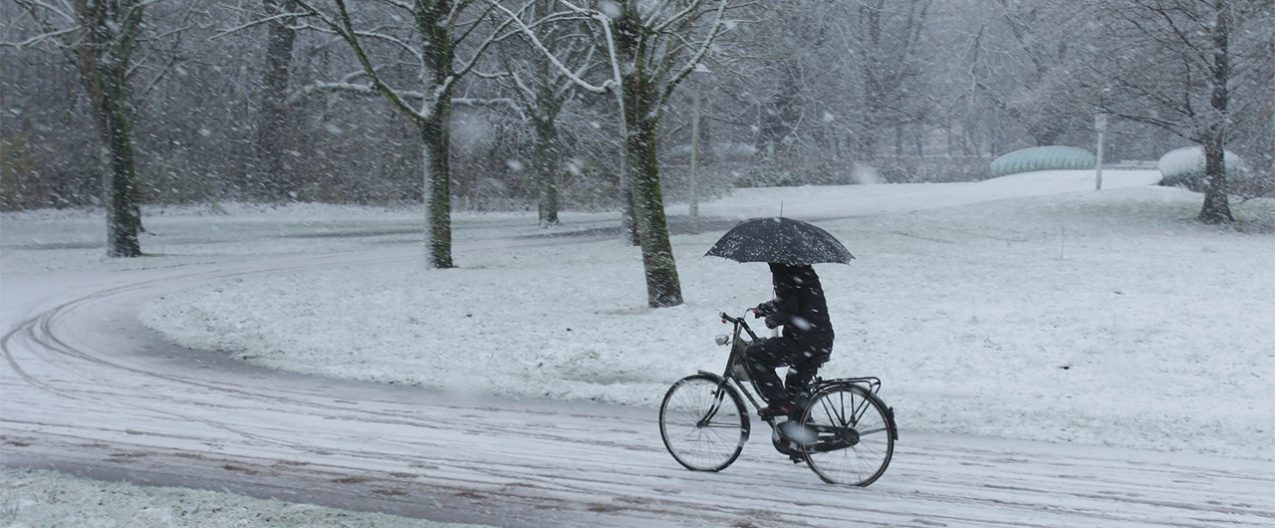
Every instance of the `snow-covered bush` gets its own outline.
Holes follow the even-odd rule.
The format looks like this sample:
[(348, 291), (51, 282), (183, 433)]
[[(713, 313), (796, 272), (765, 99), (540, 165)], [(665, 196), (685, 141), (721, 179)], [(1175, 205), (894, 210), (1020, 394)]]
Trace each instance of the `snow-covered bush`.
[(992, 161), (991, 166), (992, 177), (997, 177), (1018, 173), (1047, 170), (1071, 170), (1094, 169), (1097, 160), (1094, 155), (1086, 150), (1074, 147), (1058, 146), (1045, 146), (1022, 149), (1005, 154)]
[[(1184, 187), (1195, 192), (1205, 192), (1207, 184), (1205, 173), (1206, 162), (1202, 146), (1191, 146), (1173, 150), (1165, 154), (1159, 159), (1158, 167), (1163, 176), (1162, 185)], [(1229, 186), (1234, 190), (1244, 187), (1247, 174), (1243, 161), (1238, 155), (1228, 150), (1224, 150), (1224, 164)]]

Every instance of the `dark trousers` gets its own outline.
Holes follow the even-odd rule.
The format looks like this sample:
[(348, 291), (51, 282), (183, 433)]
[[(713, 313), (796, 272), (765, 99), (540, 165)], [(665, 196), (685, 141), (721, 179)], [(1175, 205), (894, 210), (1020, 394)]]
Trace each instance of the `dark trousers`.
[[(770, 339), (750, 346), (745, 352), (745, 363), (751, 376), (762, 396), (769, 404), (802, 403), (817, 372), (819, 367), (829, 359), (832, 346), (830, 340), (799, 340), (793, 337), (786, 336)], [(775, 370), (783, 366), (789, 366), (786, 378), (786, 383), (782, 383)]]

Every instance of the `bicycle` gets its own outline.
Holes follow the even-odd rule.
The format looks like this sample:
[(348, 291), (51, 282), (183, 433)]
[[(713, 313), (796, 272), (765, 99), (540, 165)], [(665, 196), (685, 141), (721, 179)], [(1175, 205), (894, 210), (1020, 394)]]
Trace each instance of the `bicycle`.
[[(898, 434), (893, 411), (877, 396), (882, 384), (877, 377), (825, 379), (817, 376), (808, 395), (793, 414), (800, 418), (790, 422), (778, 422), (777, 418), (763, 419), (772, 427), (772, 442), (777, 450), (790, 456), (794, 463), (805, 462), (824, 482), (865, 487), (880, 478), (890, 463)], [(733, 334), (717, 336), (717, 345), (732, 345), (725, 372), (720, 375), (705, 371), (683, 378), (671, 386), (661, 404), (659, 421), (662, 440), (674, 459), (689, 470), (717, 472), (729, 467), (738, 457), (750, 435), (750, 419), (739, 393), (744, 394), (754, 410), (760, 410), (761, 393), (744, 366), (744, 350), (759, 339), (744, 320), (744, 316), (734, 318), (723, 312), (720, 316), (723, 322), (734, 324)], [(741, 332), (746, 332), (751, 340), (741, 339)]]

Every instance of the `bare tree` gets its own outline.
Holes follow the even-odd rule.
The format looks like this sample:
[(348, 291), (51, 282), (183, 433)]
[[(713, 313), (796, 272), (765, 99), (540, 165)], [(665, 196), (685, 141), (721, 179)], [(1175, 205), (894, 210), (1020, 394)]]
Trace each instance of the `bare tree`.
[[(930, 31), (932, 2), (928, 0), (829, 2), (818, 0), (799, 0), (767, 13), (764, 20), (746, 27), (749, 63), (741, 66), (748, 71), (741, 92), (756, 95), (754, 168), (762, 183), (789, 181), (822, 182), (851, 181), (850, 159), (874, 160), (873, 165), (891, 165), (898, 160), (878, 159), (883, 150), (879, 144), (889, 131), (895, 134), (895, 158), (901, 157), (904, 131), (911, 130), (913, 150), (923, 150), (924, 125), (937, 104), (936, 90), (928, 90), (927, 77), (934, 69)], [(775, 169), (768, 171), (763, 163), (770, 163)]]
[(642, 251), (649, 306), (655, 307), (675, 306), (683, 302), (679, 279), (671, 246), (660, 179), (658, 155), (658, 131), (660, 120), (674, 91), (704, 60), (716, 40), (727, 28), (723, 15), (732, 5), (731, 0), (666, 0), (651, 2), (635, 0), (597, 2), (596, 6), (585, 8), (566, 1), (561, 2), (567, 9), (562, 18), (576, 17), (596, 23), (601, 29), (613, 78), (600, 86), (588, 83), (570, 71), (510, 9), (500, 7), (496, 0), (488, 0), (506, 14), (529, 40), (572, 80), (589, 91), (601, 91), (619, 87), (617, 94), (625, 132), (625, 166), (633, 191), (636, 224)]
[(985, 99), (994, 108), (1021, 124), (1037, 146), (1055, 145), (1068, 130), (1084, 127), (1090, 116), (1092, 106), (1080, 89), (1080, 75), (1087, 59), (1087, 47), (1076, 43), (1092, 37), (1085, 25), (1090, 18), (1076, 15), (1074, 5), (1044, 1), (983, 0), (978, 5), (983, 23), (972, 33), (964, 60), (967, 64), (970, 101)]
[[(521, 39), (514, 41), (525, 46), (505, 46), (499, 55), (503, 71), (500, 77), (510, 80), (515, 103), (530, 122), (534, 133), (532, 164), (537, 184), (538, 218), (542, 226), (557, 225), (560, 204), (558, 182), (561, 155), (559, 142), (558, 119), (564, 105), (581, 91), (575, 79), (582, 79), (602, 64), (594, 59), (596, 44), (583, 23), (575, 17), (561, 18), (557, 16), (558, 0), (535, 0), (518, 14), (506, 9), (507, 15), (522, 18), (520, 25), (536, 38), (532, 41), (520, 31)], [(535, 50), (536, 43), (545, 46), (545, 52)], [(559, 60), (562, 67), (555, 66), (553, 60)]]
[(731, 5), (730, 0), (695, 0), (648, 2), (629, 0), (612, 4), (610, 12), (593, 14), (593, 18), (603, 24), (613, 67), (621, 91), (625, 132), (627, 168), (633, 187), (636, 221), (641, 244), (649, 306), (666, 307), (682, 304), (683, 299), (665, 215), (657, 150), (659, 124), (670, 98), (679, 84), (689, 76), (706, 57), (715, 41), (725, 29), (723, 14)]
[(1273, 22), (1269, 0), (1128, 0), (1117, 4), (1103, 4), (1098, 8), (1109, 29), (1102, 56), (1109, 59), (1098, 66), (1097, 78), (1091, 81), (1105, 93), (1099, 104), (1104, 110), (1123, 118), (1163, 128), (1203, 146), (1207, 184), (1199, 220), (1206, 223), (1233, 223), (1228, 197), (1228, 185), (1223, 156), (1232, 120), (1233, 101), (1247, 101), (1232, 90), (1236, 80), (1270, 56), (1246, 53), (1246, 49), (1265, 45), (1251, 36), (1269, 34), (1248, 29), (1269, 27)]
[(108, 170), (104, 172), (103, 190), (107, 221), (107, 255), (113, 257), (136, 257), (142, 254), (139, 238), (141, 228), (140, 191), (132, 128), (136, 110), (134, 97), (145, 97), (164, 77), (173, 62), (158, 70), (136, 95), (131, 87), (146, 69), (135, 56), (139, 43), (178, 34), (184, 27), (171, 28), (153, 35), (146, 35), (145, 16), (147, 8), (163, 0), (14, 0), (32, 19), (39, 33), (13, 45), (18, 47), (49, 46), (57, 48), (77, 69), (83, 87), (91, 103)]
[[(453, 103), (462, 102), (453, 97), (458, 82), (473, 70), (482, 55), (492, 44), (511, 35), (502, 31), (510, 22), (489, 25), (491, 9), (483, 10), (472, 19), (463, 19), (476, 0), (385, 0), (368, 3), (361, 13), (374, 21), (377, 15), (384, 15), (389, 23), (383, 26), (370, 25), (360, 29), (356, 20), (343, 0), (322, 2), (329, 9), (319, 9), (320, 0), (295, 0), (304, 12), (322, 22), (316, 29), (333, 33), (345, 42), (355, 55), (361, 69), (336, 82), (321, 82), (311, 86), (311, 90), (332, 90), (380, 96), (416, 127), (422, 141), (424, 197), (426, 205), (426, 245), (430, 264), (438, 269), (454, 267), (451, 253), (450, 158), (451, 131), (450, 122)], [(396, 53), (405, 55), (418, 70), (413, 81), (420, 89), (412, 90), (393, 85), (386, 72), (402, 62), (393, 56), (380, 60), (369, 43), (386, 46)], [(456, 53), (468, 38), (477, 35), (484, 38), (473, 45), (468, 59), (459, 60)], [(387, 9), (392, 13), (377, 13), (376, 7)], [(359, 79), (368, 79), (365, 84), (354, 83)]]
[(906, 117), (898, 114), (910, 101), (908, 86), (912, 79), (920, 73), (916, 61), (927, 16), (932, 0), (909, 0), (905, 2), (881, 0), (863, 0), (858, 3), (857, 15), (853, 19), (853, 26), (840, 32), (847, 56), (856, 57), (859, 64), (859, 75), (862, 80), (863, 108), (863, 123), (860, 142), (860, 154), (870, 160), (877, 156), (877, 136), (889, 120), (897, 123), (906, 122)]
[(826, 60), (833, 56), (843, 56), (843, 50), (831, 50), (829, 36), (841, 22), (840, 17), (828, 17), (826, 12), (812, 8), (819, 0), (804, 2), (792, 9), (776, 10), (765, 21), (746, 28), (752, 48), (748, 53), (755, 58), (749, 64), (746, 85), (750, 93), (760, 93), (752, 106), (756, 105), (754, 148), (754, 156), (759, 160), (779, 161), (785, 165), (793, 163), (802, 125), (820, 121), (806, 118), (810, 115), (818, 115), (843, 102), (849, 105), (850, 94), (842, 93), (840, 97), (830, 99), (818, 89), (829, 84), (838, 86), (836, 90), (845, 91), (841, 82), (822, 82), (846, 79), (851, 67), (850, 60)]

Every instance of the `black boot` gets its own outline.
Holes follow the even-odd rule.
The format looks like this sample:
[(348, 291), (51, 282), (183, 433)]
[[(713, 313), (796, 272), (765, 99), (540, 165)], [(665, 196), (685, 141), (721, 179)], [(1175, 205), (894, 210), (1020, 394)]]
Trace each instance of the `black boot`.
[(794, 410), (794, 406), (789, 403), (785, 403), (775, 402), (759, 410), (758, 413), (761, 418), (766, 421), (770, 421), (779, 416), (787, 416)]

